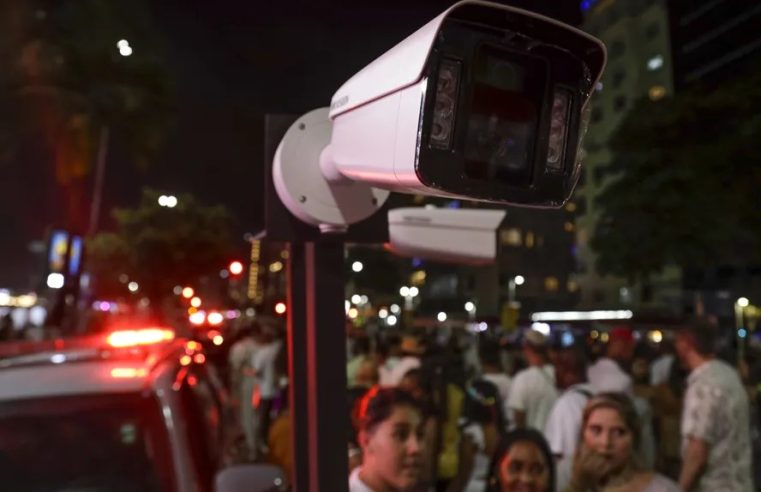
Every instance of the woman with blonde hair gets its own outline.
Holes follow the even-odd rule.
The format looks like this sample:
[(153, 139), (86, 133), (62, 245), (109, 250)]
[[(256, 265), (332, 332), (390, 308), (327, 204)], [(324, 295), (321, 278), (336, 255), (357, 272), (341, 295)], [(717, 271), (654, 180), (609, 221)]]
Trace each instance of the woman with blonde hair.
[(621, 393), (602, 393), (590, 399), (583, 414), (580, 444), (575, 457), (571, 482), (567, 492), (676, 492), (680, 490), (676, 483), (665, 477), (645, 468), (636, 453), (640, 439), (640, 428), (638, 415), (633, 403), (629, 397)]

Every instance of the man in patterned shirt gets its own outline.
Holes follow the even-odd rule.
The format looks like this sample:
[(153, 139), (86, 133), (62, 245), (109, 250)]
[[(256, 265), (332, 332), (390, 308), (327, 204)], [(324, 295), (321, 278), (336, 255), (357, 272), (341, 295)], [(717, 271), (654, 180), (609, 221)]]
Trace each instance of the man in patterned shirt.
[(725, 362), (716, 359), (714, 355), (717, 327), (698, 321), (682, 329), (676, 337), (676, 350), (681, 362), (690, 370), (681, 424), (683, 465), (680, 476), (680, 485), (687, 492), (752, 492), (750, 431), (749, 426), (749, 401), (737, 371)]

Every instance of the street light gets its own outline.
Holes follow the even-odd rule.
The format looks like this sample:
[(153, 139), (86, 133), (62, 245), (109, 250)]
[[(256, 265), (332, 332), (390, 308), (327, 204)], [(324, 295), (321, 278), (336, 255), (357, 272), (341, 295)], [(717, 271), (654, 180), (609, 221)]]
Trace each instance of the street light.
[(409, 296), (412, 297), (416, 297), (419, 293), (419, 289), (416, 287), (414, 286), (409, 288)]
[(738, 348), (738, 362), (744, 360), (746, 345), (745, 337), (747, 336), (747, 330), (745, 327), (745, 308), (749, 306), (750, 303), (748, 298), (744, 297), (741, 297), (736, 300), (734, 309), (735, 311), (736, 333)]
[(444, 312), (439, 312), (437, 316), (437, 320), (440, 322), (443, 322), (447, 320), (447, 314)]
[(515, 302), (516, 298), (516, 286), (522, 285), (525, 283), (525, 279), (522, 275), (518, 275), (513, 277), (509, 280), (508, 287), (508, 302), (511, 304)]
[(407, 297), (410, 295), (410, 291), (409, 287), (405, 286), (404, 286), (400, 288), (399, 292), (401, 296), (406, 298)]
[(475, 311), (475, 304), (472, 302), (469, 301), (465, 303), (464, 307), (466, 311), (466, 312), (470, 313)]
[(65, 282), (64, 276), (60, 273), (50, 273), (47, 278), (47, 286), (52, 289), (59, 289), (63, 287)]
[(363, 270), (363, 263), (359, 261), (355, 261), (354, 263), (353, 261), (352, 268), (353, 272), (359, 273), (360, 272)]
[(163, 207), (172, 208), (176, 207), (178, 203), (178, 199), (173, 195), (161, 195), (158, 199), (158, 204)]
[(128, 288), (130, 292), (134, 293), (138, 291), (139, 287), (138, 283), (133, 281), (128, 284)]
[(229, 265), (228, 269), (232, 275), (236, 276), (241, 274), (243, 271), (243, 264), (239, 261), (235, 260), (237, 261), (232, 261)]
[(117, 42), (117, 47), (121, 56), (126, 57), (130, 56), (133, 52), (133, 51), (129, 43), (126, 39), (121, 39), (121, 40)]

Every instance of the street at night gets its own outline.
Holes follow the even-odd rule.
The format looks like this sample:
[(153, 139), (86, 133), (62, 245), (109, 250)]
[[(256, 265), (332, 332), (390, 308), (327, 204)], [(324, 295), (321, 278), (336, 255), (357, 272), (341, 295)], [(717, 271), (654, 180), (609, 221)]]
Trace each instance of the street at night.
[(761, 492), (761, 20), (761, 8), (755, 0), (451, 0), (283, 2), (204, 1), (6, 0), (0, 2), (0, 428), (0, 490), (14, 492)]

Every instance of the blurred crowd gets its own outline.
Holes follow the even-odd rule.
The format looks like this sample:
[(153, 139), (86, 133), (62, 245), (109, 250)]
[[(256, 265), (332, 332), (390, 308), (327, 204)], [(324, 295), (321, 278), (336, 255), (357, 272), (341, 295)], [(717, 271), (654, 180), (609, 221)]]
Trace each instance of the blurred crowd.
[[(696, 320), (666, 334), (661, 344), (645, 343), (627, 325), (609, 329), (606, 344), (589, 345), (587, 339), (561, 344), (530, 328), (518, 336), (504, 337), (458, 329), (373, 333), (351, 326), (347, 329), (347, 415), (351, 431), (347, 449), (350, 464), (349, 487), (351, 492), (440, 491), (444, 492), (519, 491), (539, 492), (634, 491), (661, 492), (680, 491), (759, 491), (759, 427), (757, 407), (760, 366), (751, 350), (740, 362), (719, 358), (719, 329), (708, 321)], [(291, 441), (283, 327), (266, 320), (243, 325), (229, 353), (230, 374), (248, 460), (267, 460), (291, 472)]]

